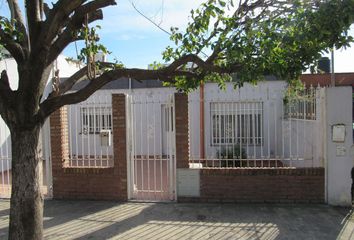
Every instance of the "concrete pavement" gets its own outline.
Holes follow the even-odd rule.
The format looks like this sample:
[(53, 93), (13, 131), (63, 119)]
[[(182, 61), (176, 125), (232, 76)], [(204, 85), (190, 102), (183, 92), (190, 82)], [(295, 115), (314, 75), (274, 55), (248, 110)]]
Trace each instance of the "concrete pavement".
[[(267, 204), (194, 204), (158, 203), (122, 203), (98, 201), (61, 201), (49, 200), (45, 202), (44, 221), (44, 239), (137, 239), (141, 240), (150, 239), (262, 239), (270, 240), (275, 239), (318, 239), (322, 240), (329, 239), (354, 239), (354, 216), (349, 208), (337, 208), (324, 205), (289, 205)], [(7, 239), (9, 204), (9, 200), (0, 200), (0, 239)]]

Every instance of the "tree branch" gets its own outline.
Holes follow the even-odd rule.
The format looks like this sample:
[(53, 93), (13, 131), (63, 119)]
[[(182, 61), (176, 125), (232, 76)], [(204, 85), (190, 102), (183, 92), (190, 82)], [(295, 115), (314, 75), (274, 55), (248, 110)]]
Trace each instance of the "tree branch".
[(109, 71), (104, 73), (100, 76), (90, 81), (88, 85), (81, 89), (76, 92), (50, 98), (48, 98), (40, 104), (40, 109), (36, 117), (41, 120), (42, 120), (49, 116), (53, 112), (57, 109), (65, 105), (78, 103), (86, 99), (97, 90), (104, 86), (105, 84), (123, 77), (130, 77), (136, 80), (147, 80), (158, 79), (169, 82), (173, 82), (173, 77), (180, 76), (185, 76), (189, 78), (195, 78), (199, 76), (195, 73), (179, 70), (170, 72), (165, 69), (155, 70), (148, 70), (138, 69), (132, 68), (134, 69), (117, 69)]
[(1, 71), (0, 80), (0, 113), (6, 123), (9, 123), (10, 119), (9, 115), (13, 110), (16, 103), (15, 98), (16, 100), (15, 92), (10, 89), (8, 77), (6, 70)]
[(64, 24), (72, 13), (73, 12), (87, 0), (60, 0), (54, 5), (52, 9), (48, 11), (45, 26), (46, 24), (44, 35), (45, 33), (45, 43), (49, 45), (53, 42), (52, 41), (56, 38), (61, 29), (65, 27), (65, 24)]
[(12, 36), (8, 35), (4, 30), (0, 28), (0, 44), (2, 44), (10, 53), (14, 58), (18, 64), (22, 63), (23, 62), (25, 58), (25, 54), (23, 49), (21, 45), (14, 40)]
[(69, 44), (77, 39), (75, 33), (80, 30), (83, 25), (85, 16), (88, 14), (88, 22), (90, 23), (99, 19), (103, 19), (103, 14), (101, 8), (111, 5), (115, 5), (117, 3), (113, 0), (95, 0), (97, 1), (90, 2), (76, 9), (74, 14), (67, 23), (64, 32), (58, 36), (58, 37), (52, 45), (49, 54), (48, 59), (48, 63), (52, 62), (65, 48)]
[(11, 19), (13, 19), (16, 21), (15, 25), (17, 26), (23, 37), (22, 38), (21, 44), (23, 48), (28, 48), (28, 38), (26, 29), (22, 13), (17, 0), (7, 0), (11, 13)]
[(53, 92), (49, 94), (48, 98), (51, 98), (55, 96), (62, 95), (71, 89), (75, 84), (76, 83), (85, 77), (87, 73), (87, 66), (85, 66), (85, 67), (81, 69), (74, 74), (59, 85), (59, 87), (58, 92)]
[(38, 36), (39, 26), (40, 20), (41, 22), (40, 5), (40, 1), (38, 0), (27, 0), (25, 1), (25, 5), (27, 16), (28, 28), (30, 43), (31, 49), (36, 43), (36, 39)]

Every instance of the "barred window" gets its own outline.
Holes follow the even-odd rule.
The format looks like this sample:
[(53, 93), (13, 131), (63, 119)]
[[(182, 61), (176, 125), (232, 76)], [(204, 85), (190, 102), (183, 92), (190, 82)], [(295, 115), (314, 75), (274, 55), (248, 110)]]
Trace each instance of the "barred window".
[(80, 107), (81, 125), (81, 133), (86, 135), (87, 134), (97, 134), (102, 130), (112, 130), (112, 122), (111, 107), (82, 107), (81, 109)]
[(221, 102), (217, 103), (211, 103), (211, 141), (212, 145), (248, 144), (254, 145), (262, 144), (263, 118), (263, 103), (259, 102)]

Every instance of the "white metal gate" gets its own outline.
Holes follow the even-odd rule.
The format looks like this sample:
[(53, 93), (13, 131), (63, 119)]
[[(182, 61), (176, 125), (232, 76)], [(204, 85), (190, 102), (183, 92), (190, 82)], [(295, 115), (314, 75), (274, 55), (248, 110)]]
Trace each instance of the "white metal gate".
[(128, 196), (130, 200), (147, 201), (175, 201), (175, 195), (175, 133), (174, 110), (174, 98), (169, 94), (152, 94), (143, 93), (139, 94), (127, 95), (127, 129), (128, 147), (127, 151), (128, 163)]
[[(0, 198), (11, 198), (11, 189), (12, 167), (11, 140), (11, 136), (10, 131), (2, 118), (0, 116)], [(39, 169), (40, 173), (39, 177), (40, 181), (41, 191), (45, 198), (52, 198), (52, 175), (51, 170), (50, 143), (50, 131), (49, 120), (47, 120), (43, 126), (41, 132), (41, 138), (40, 140), (42, 145), (40, 155)]]

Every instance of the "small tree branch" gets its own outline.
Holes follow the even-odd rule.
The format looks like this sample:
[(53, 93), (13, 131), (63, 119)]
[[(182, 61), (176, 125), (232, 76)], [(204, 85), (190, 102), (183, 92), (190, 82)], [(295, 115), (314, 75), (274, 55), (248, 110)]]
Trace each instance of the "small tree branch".
[(41, 20), (40, 8), (41, 10), (40, 4), (40, 0), (25, 0), (25, 5), (27, 16), (28, 28), (30, 43), (31, 48), (33, 47), (36, 42), (37, 36), (38, 38), (39, 24)]
[(58, 95), (62, 95), (71, 89), (75, 84), (86, 76), (87, 72), (87, 66), (85, 66), (85, 67), (81, 69), (74, 74), (59, 85), (59, 87), (58, 92), (53, 92), (49, 94), (48, 99)]
[(45, 25), (45, 32), (42, 33), (45, 34), (45, 43), (49, 45), (51, 44), (58, 34), (59, 31), (63, 28), (64, 28), (65, 24), (64, 24), (72, 13), (87, 0), (60, 0), (54, 5), (52, 9), (48, 10), (47, 17)]
[(16, 100), (16, 96), (15, 92), (10, 89), (8, 76), (6, 70), (1, 71), (0, 80), (0, 115), (2, 116), (6, 123), (9, 123), (10, 119), (9, 115), (13, 110), (16, 103), (15, 98)]
[(79, 40), (75, 34), (82, 26), (84, 22), (84, 18), (86, 14), (89, 14), (88, 18), (88, 22), (90, 23), (97, 20), (102, 19), (103, 19), (103, 14), (101, 9), (88, 13), (84, 12), (77, 13), (70, 19), (68, 24), (63, 33), (58, 36), (58, 37), (51, 46), (50, 49), (48, 57), (48, 63), (50, 63), (55, 60), (60, 53), (71, 43), (77, 40)]
[(173, 77), (180, 76), (186, 76), (189, 78), (198, 78), (198, 74), (186, 71), (179, 71), (179, 70), (170, 72), (165, 69), (155, 70), (131, 69), (116, 69), (104, 73), (100, 76), (90, 81), (88, 85), (81, 89), (76, 92), (50, 98), (48, 98), (40, 104), (40, 109), (36, 117), (43, 120), (47, 117), (53, 112), (57, 109), (65, 105), (78, 103), (86, 99), (97, 90), (99, 89), (109, 82), (116, 80), (123, 77), (130, 77), (134, 79), (139, 81), (144, 80), (159, 79), (164, 81), (173, 82)]
[(10, 88), (9, 81), (8, 77), (7, 72), (8, 71), (4, 70), (1, 72), (0, 79), (0, 90), (11, 90)]
[(23, 62), (25, 58), (25, 53), (22, 46), (14, 40), (12, 36), (8, 35), (4, 30), (0, 28), (0, 44), (1, 44), (7, 49), (17, 62), (19, 64)]
[(7, 0), (9, 8), (10, 8), (11, 15), (11, 19), (13, 19), (16, 21), (15, 25), (17, 26), (23, 37), (22, 38), (21, 44), (23, 48), (28, 48), (28, 38), (26, 29), (22, 13), (17, 0)]

